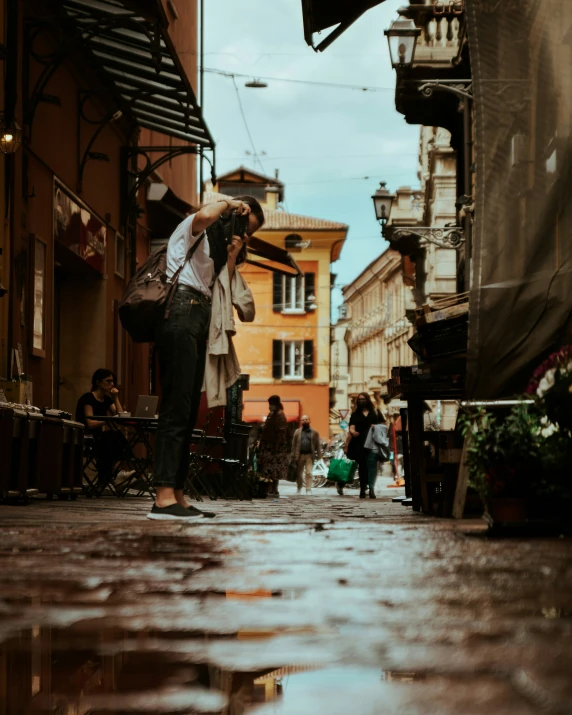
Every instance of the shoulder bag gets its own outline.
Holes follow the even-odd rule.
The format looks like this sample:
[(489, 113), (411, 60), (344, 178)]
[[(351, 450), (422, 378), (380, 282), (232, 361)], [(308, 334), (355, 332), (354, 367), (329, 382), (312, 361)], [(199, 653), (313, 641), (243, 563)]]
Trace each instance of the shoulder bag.
[(188, 251), (184, 261), (174, 274), (171, 280), (167, 280), (167, 244), (151, 253), (129, 282), (119, 306), (119, 315), (122, 326), (136, 343), (154, 342), (161, 322), (169, 317), (171, 304), (178, 284), (180, 274), (185, 264), (191, 260), (194, 253), (204, 238), (204, 231)]

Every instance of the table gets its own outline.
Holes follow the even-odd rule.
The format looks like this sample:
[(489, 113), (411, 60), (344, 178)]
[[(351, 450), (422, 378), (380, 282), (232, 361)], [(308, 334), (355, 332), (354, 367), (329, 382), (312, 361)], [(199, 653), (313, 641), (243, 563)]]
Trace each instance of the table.
[[(114, 469), (112, 482), (108, 486), (118, 497), (126, 496), (129, 490), (136, 490), (138, 496), (147, 493), (154, 496), (154, 490), (152, 482), (153, 454), (153, 437), (158, 427), (158, 418), (138, 417), (119, 415), (97, 417), (98, 421), (105, 422), (110, 428), (126, 437), (130, 453), (121, 462), (135, 472), (124, 482), (119, 485), (114, 485), (114, 480), (120, 470), (120, 464)], [(203, 446), (224, 445), (225, 441), (223, 437), (206, 435), (203, 431), (194, 429), (190, 444)], [(134, 450), (139, 445), (143, 447), (144, 455), (140, 457), (135, 456)]]

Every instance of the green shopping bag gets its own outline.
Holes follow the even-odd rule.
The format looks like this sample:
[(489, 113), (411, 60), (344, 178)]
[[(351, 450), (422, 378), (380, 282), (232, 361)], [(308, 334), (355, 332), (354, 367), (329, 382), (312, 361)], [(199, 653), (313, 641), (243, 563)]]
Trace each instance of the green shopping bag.
[(347, 484), (352, 482), (357, 468), (357, 462), (343, 458), (341, 459), (333, 459), (330, 461), (327, 479), (331, 481)]

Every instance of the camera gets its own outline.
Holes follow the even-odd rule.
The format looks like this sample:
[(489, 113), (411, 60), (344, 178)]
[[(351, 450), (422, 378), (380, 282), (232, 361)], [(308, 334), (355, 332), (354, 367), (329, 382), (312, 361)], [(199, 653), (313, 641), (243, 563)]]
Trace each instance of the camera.
[(233, 234), (242, 238), (248, 231), (249, 219), (248, 215), (240, 215), (235, 211), (232, 212), (231, 223), (232, 230), (231, 233), (231, 242)]
[(233, 236), (238, 236), (241, 238), (248, 232), (248, 215), (240, 215), (234, 210), (229, 215), (222, 217), (222, 225), (224, 229), (224, 235), (227, 245), (231, 245)]
[(225, 236), (227, 244), (231, 245), (233, 236), (238, 236), (242, 238), (248, 230), (248, 215), (239, 215), (235, 209), (227, 216), (223, 218)]

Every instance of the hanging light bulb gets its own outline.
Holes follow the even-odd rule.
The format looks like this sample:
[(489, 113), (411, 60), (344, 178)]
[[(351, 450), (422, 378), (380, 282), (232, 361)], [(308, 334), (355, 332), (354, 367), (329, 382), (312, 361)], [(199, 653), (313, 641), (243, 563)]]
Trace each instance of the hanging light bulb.
[(7, 122), (3, 119), (0, 123), (0, 152), (4, 154), (10, 154), (15, 153), (21, 144), (22, 136), (22, 131), (17, 122), (13, 121)]

